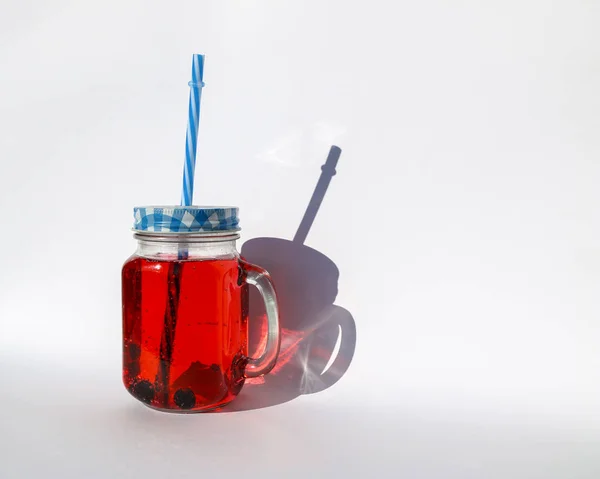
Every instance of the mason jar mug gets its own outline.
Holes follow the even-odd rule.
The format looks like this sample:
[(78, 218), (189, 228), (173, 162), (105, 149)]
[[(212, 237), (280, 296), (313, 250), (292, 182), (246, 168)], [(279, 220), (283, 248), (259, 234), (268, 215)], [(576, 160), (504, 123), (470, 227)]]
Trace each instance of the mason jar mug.
[[(178, 412), (199, 412), (221, 407), (233, 400), (240, 391), (246, 378), (266, 374), (273, 368), (279, 352), (280, 338), (277, 298), (270, 277), (264, 269), (243, 261), (236, 248), (236, 241), (239, 237), (238, 209), (230, 207), (161, 206), (134, 208), (134, 236), (137, 240), (137, 251), (125, 262), (122, 272), (123, 348), (123, 382), (128, 391), (138, 400), (155, 409)], [(257, 287), (265, 304), (267, 321), (265, 349), (258, 358), (248, 358), (248, 284)]]

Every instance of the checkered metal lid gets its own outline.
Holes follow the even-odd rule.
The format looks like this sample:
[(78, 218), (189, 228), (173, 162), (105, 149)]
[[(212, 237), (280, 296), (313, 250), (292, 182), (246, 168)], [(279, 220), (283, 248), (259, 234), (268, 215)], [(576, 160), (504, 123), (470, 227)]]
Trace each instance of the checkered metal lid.
[(134, 231), (170, 233), (194, 233), (228, 231), (239, 231), (238, 207), (200, 206), (146, 206), (134, 208)]

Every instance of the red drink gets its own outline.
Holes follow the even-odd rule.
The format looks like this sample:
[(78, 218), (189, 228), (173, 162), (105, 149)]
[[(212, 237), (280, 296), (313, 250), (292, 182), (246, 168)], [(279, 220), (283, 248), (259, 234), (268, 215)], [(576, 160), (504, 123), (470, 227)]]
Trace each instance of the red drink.
[(125, 264), (122, 271), (124, 356), (123, 380), (126, 387), (133, 396), (151, 406), (160, 409), (196, 411), (216, 408), (230, 402), (243, 386), (247, 352), (248, 285), (244, 282), (245, 273), (238, 259), (176, 260), (158, 260), (132, 256)]

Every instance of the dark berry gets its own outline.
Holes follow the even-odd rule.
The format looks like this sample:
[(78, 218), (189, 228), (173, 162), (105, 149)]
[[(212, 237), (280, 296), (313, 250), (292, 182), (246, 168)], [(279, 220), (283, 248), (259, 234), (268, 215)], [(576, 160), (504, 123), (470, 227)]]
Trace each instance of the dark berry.
[(154, 398), (154, 388), (152, 384), (147, 380), (144, 380), (137, 382), (133, 385), (132, 389), (132, 393), (136, 398), (145, 403), (150, 403)]
[(194, 407), (196, 402), (195, 394), (191, 389), (187, 388), (183, 388), (177, 390), (174, 395), (174, 401), (177, 406), (182, 409), (190, 409)]

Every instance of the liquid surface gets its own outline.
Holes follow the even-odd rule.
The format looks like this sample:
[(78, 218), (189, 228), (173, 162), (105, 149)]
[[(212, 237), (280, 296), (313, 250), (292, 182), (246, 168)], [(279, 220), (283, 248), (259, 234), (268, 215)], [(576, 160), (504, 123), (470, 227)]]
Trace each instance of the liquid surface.
[(239, 393), (244, 381), (243, 373), (247, 344), (248, 287), (243, 281), (244, 272), (237, 259), (214, 260), (154, 260), (134, 256), (125, 263), (122, 272), (123, 298), (123, 382), (133, 396), (154, 408), (174, 410), (203, 410), (218, 407), (229, 402)]

